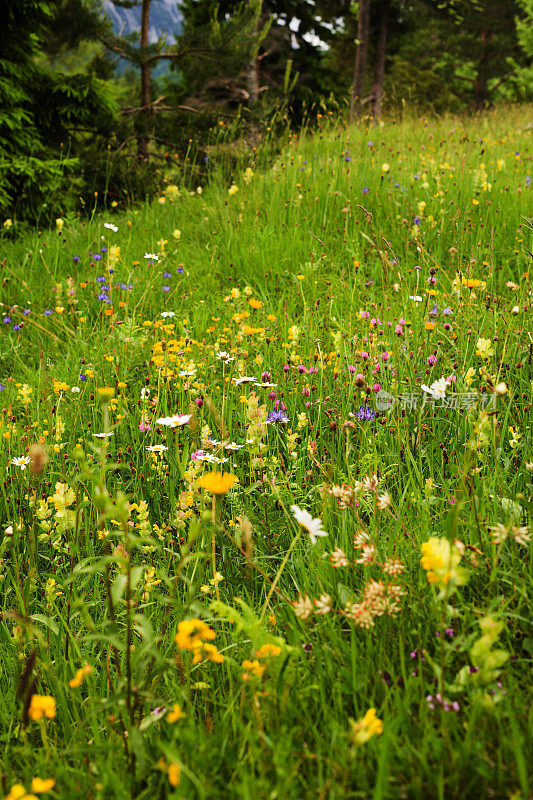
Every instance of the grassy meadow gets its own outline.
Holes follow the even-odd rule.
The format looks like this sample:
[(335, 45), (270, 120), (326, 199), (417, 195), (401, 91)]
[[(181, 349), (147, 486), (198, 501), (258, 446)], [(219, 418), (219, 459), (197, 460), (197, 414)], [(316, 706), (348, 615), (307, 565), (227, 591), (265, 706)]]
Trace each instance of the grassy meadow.
[(229, 183), (220, 175), (195, 191), (169, 183), (158, 202), (58, 221), (56, 229), (16, 236), (17, 221), (1, 221), (0, 414), (0, 797), (15, 798), (308, 800), (499, 798), (527, 800), (532, 749), (531, 672), (532, 357), (531, 293), (533, 233), (531, 108), (508, 108), (471, 118), (410, 119), (377, 127), (343, 127), (323, 118), (316, 132), (292, 138), (267, 167), (250, 161)]

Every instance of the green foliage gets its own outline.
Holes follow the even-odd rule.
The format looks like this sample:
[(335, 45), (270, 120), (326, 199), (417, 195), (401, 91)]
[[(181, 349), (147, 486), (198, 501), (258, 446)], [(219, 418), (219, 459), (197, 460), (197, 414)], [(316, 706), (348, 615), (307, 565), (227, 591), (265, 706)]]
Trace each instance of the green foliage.
[(55, 71), (43, 57), (37, 58), (41, 49), (50, 43), (51, 51), (56, 58), (63, 42), (63, 47), (70, 47), (83, 35), (92, 33), (87, 27), (87, 19), (95, 19), (95, 14), (86, 3), (78, 3), (75, 10), (85, 9), (85, 15), (79, 13), (79, 27), (68, 25), (63, 30), (55, 24), (64, 12), (65, 2), (32, 2), (10, 3), (5, 20), (7, 31), (0, 48), (0, 213), (12, 216), (23, 215), (26, 219), (47, 221), (61, 209), (71, 208), (75, 198), (74, 190), (69, 194), (67, 188), (82, 190), (82, 164), (78, 156), (87, 154), (87, 140), (110, 134), (116, 110), (107, 85), (91, 70), (65, 73)]

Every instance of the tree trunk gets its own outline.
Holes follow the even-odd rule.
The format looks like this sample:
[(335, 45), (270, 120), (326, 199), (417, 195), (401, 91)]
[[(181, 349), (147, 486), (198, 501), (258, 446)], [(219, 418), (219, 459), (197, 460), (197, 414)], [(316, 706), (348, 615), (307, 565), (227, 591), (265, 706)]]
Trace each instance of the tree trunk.
[(383, 86), (385, 70), (386, 52), (388, 25), (388, 21), (390, 6), (390, 0), (381, 0), (379, 10), (379, 28), (374, 69), (374, 76), (371, 112), (375, 123), (380, 119), (382, 107)]
[(357, 43), (352, 90), (350, 105), (350, 120), (352, 121), (361, 113), (362, 103), (362, 97), (368, 48), (369, 30), (369, 12), (370, 0), (359, 0), (359, 10), (357, 36)]
[(140, 41), (141, 96), (140, 98), (141, 110), (139, 116), (140, 128), (137, 140), (138, 156), (145, 160), (148, 156), (148, 150), (150, 135), (152, 111), (151, 104), (151, 63), (146, 57), (146, 51), (149, 41), (149, 32), (150, 10), (151, 0), (142, 0), (141, 30)]
[(247, 89), (249, 97), (248, 98), (248, 105), (257, 105), (259, 94), (259, 64), (257, 55), (254, 55), (248, 63), (246, 71)]

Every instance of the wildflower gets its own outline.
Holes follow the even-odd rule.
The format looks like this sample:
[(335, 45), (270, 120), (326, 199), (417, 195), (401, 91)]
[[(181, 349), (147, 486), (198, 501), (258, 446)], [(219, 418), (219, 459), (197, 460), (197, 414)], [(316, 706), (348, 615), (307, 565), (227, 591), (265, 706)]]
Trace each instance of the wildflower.
[(146, 450), (152, 453), (161, 453), (167, 451), (168, 449), (165, 445), (159, 444), (158, 444), (150, 446), (146, 446)]
[(51, 696), (45, 696), (36, 694), (32, 694), (30, 705), (28, 712), (28, 717), (36, 722), (44, 717), (51, 719), (56, 716), (56, 706), (55, 699)]
[(511, 533), (516, 543), (520, 544), (525, 546), (530, 541), (530, 537), (529, 528), (526, 526), (511, 526)]
[(393, 576), (399, 574), (404, 571), (405, 567), (398, 558), (391, 558), (386, 560), (383, 566), (383, 573)]
[(187, 415), (174, 415), (170, 417), (166, 417), (160, 418), (155, 421), (159, 424), (171, 428), (182, 427), (187, 424), (191, 420), (192, 416), (191, 414)]
[(242, 383), (255, 383), (256, 380), (255, 377), (246, 376), (242, 376), (240, 377), (235, 377), (234, 376), (233, 381), (236, 387)]
[(53, 778), (43, 779), (39, 777), (35, 777), (32, 781), (31, 786), (31, 792), (38, 794), (49, 792), (53, 788), (55, 784), (55, 780)]
[(333, 567), (337, 568), (349, 566), (349, 560), (346, 555), (344, 551), (340, 548), (336, 548), (330, 555), (330, 561)]
[(494, 355), (494, 350), (490, 339), (479, 338), (476, 346), (477, 346), (476, 354), (483, 358), (488, 358)]
[(104, 223), (104, 227), (107, 229), (114, 231), (112, 232), (116, 232), (118, 231), (118, 227), (110, 223)]
[(109, 438), (113, 436), (113, 432), (104, 432), (100, 433), (92, 434), (93, 437), (101, 439)]
[(315, 614), (322, 615), (329, 613), (332, 609), (332, 600), (330, 595), (324, 592), (319, 599), (314, 599), (315, 610)]
[(255, 654), (258, 659), (267, 658), (273, 658), (278, 656), (281, 652), (281, 647), (270, 643), (265, 643), (267, 644), (262, 645), (259, 649), (255, 651)]
[(223, 655), (218, 650), (216, 646), (209, 643), (202, 642), (193, 648), (194, 653), (193, 662), (194, 665), (200, 663), (204, 658), (214, 663), (222, 663), (224, 659)]
[(281, 409), (277, 409), (272, 411), (268, 414), (266, 422), (270, 424), (277, 424), (281, 423), (284, 424), (289, 422), (290, 418), (286, 411)]
[(78, 688), (82, 683), (86, 675), (91, 674), (92, 668), (90, 665), (86, 665), (82, 668), (77, 670), (74, 678), (69, 681), (69, 688)]
[(173, 710), (168, 713), (166, 717), (167, 721), (172, 724), (182, 719), (185, 715), (181, 708), (179, 704), (174, 704)]
[(355, 415), (355, 419), (362, 421), (372, 421), (376, 419), (378, 415), (377, 411), (373, 413), (367, 405), (363, 404), (359, 409)]
[(144, 256), (145, 258), (146, 259), (152, 261), (159, 261), (159, 257), (155, 254), (146, 252)]
[(479, 279), (469, 279), (462, 277), (461, 279), (461, 283), (468, 288), (478, 288), (478, 287), (482, 289), (486, 287), (486, 282)]
[(421, 385), (421, 388), (426, 392), (434, 399), (444, 399), (446, 395), (446, 391), (448, 384), (448, 380), (443, 377), (432, 383), (430, 387), (429, 387), (424, 384)]
[(442, 588), (447, 586), (452, 583), (456, 585), (463, 585), (466, 581), (466, 572), (458, 565), (461, 559), (461, 555), (456, 546), (451, 546), (448, 540), (443, 537), (433, 537), (421, 545), (422, 556), (421, 561), (422, 567), (426, 570), (428, 582), (436, 584)]
[(353, 621), (355, 625), (362, 628), (369, 629), (374, 626), (373, 613), (366, 603), (354, 603), (348, 602), (342, 612), (347, 618)]
[(243, 680), (248, 680), (250, 677), (250, 672), (253, 677), (261, 678), (264, 673), (266, 669), (266, 665), (260, 663), (257, 659), (251, 660), (246, 659), (242, 661), (242, 666), (244, 670), (246, 670), (243, 674)]
[(19, 467), (23, 472), (31, 460), (30, 458), (25, 456), (20, 456), (22, 457), (12, 458), (10, 463), (14, 466)]
[(390, 506), (392, 499), (389, 493), (386, 490), (383, 494), (378, 496), (377, 505), (378, 509), (383, 510)]
[(174, 787), (178, 786), (180, 782), (180, 778), (181, 768), (177, 763), (173, 762), (168, 767), (167, 772), (168, 778), (170, 785)]
[(225, 472), (210, 472), (200, 477), (196, 482), (198, 486), (213, 494), (219, 495), (226, 494), (232, 487), (237, 480), (237, 476), (233, 474)]
[(375, 472), (370, 476), (364, 477), (361, 483), (361, 490), (365, 492), (376, 492), (379, 481), (379, 479)]
[(370, 708), (366, 713), (364, 717), (358, 721), (350, 720), (351, 728), (351, 735), (355, 744), (362, 745), (375, 735), (380, 735), (383, 731), (383, 722), (377, 717), (375, 708)]
[(388, 173), (390, 170), (390, 165), (387, 163), (383, 163), (381, 169), (383, 173)]
[(228, 194), (231, 196), (235, 194), (239, 191), (239, 187), (235, 184), (231, 184), (233, 185), (228, 189)]
[(313, 519), (311, 514), (308, 511), (300, 509), (297, 505), (292, 505), (291, 510), (298, 524), (306, 530), (309, 534), (312, 544), (316, 544), (317, 538), (327, 536), (327, 532), (322, 529), (322, 521), (318, 518)]
[(175, 229), (172, 234), (175, 239), (178, 240), (181, 238), (181, 232), (179, 229)]
[(208, 626), (202, 619), (195, 618), (179, 622), (175, 638), (175, 642), (180, 649), (193, 650), (198, 646), (198, 642), (202, 643), (206, 640), (213, 640), (216, 636), (215, 631)]
[(295, 614), (299, 619), (304, 620), (308, 618), (312, 613), (313, 609), (313, 605), (308, 595), (303, 595), (300, 593), (297, 601), (293, 601), (292, 604)]

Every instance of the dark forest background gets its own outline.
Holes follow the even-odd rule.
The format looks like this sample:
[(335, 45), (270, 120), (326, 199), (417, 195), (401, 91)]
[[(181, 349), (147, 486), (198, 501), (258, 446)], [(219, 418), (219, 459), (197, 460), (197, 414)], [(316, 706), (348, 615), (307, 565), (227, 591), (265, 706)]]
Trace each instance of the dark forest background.
[(43, 225), (55, 216), (82, 213), (99, 205), (121, 206), (161, 191), (166, 182), (190, 189), (205, 181), (210, 171), (223, 165), (229, 174), (240, 165), (271, 154), (289, 131), (322, 123), (332, 117), (378, 124), (382, 115), (476, 112), (497, 103), (529, 101), (533, 92), (533, 0), (244, 0), (182, 0), (169, 12), (169, 0), (0, 0), (3, 29), (0, 44), (0, 214)]

